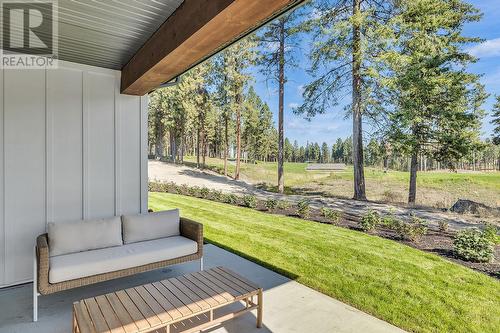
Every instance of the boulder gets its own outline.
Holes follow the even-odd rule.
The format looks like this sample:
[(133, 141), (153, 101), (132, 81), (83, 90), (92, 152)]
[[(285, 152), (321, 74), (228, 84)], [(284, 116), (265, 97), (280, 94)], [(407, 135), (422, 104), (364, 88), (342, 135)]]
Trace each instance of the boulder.
[(471, 200), (465, 199), (460, 199), (449, 209), (453, 212), (461, 214), (472, 214), (477, 215), (481, 217), (495, 216), (499, 216), (500, 212), (499, 208), (493, 208), (481, 203), (475, 202)]

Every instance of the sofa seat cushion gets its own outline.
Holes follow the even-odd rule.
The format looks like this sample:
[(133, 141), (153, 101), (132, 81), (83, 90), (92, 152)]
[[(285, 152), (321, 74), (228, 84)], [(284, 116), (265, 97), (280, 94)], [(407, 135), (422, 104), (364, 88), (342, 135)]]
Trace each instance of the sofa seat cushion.
[(123, 240), (125, 244), (150, 240), (180, 235), (180, 218), (178, 209), (173, 209), (173, 210), (154, 212), (144, 214), (132, 215), (126, 215), (122, 216), (123, 232)]
[(181, 236), (171, 237), (135, 243), (114, 247), (89, 251), (49, 257), (49, 283), (55, 283), (125, 269), (176, 258), (196, 253), (199, 247), (196, 242)]

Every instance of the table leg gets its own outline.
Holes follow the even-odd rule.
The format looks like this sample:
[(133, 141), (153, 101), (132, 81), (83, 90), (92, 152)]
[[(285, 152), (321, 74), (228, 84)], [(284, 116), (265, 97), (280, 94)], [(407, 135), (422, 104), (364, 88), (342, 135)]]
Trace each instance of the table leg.
[(73, 307), (73, 309), (73, 333), (78, 333), (78, 328), (75, 312)]
[(257, 318), (257, 328), (261, 328), (262, 326), (263, 308), (263, 294), (262, 289), (259, 289), (258, 295), (258, 299)]

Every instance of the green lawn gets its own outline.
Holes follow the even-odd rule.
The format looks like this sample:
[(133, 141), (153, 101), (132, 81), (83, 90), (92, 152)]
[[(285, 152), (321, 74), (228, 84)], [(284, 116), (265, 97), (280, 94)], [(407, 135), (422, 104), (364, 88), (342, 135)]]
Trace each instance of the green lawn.
[(417, 250), (389, 240), (334, 226), (305, 221), (300, 219), (264, 213), (249, 209), (188, 197), (163, 193), (150, 193), (149, 206), (156, 211), (179, 207), (183, 216), (203, 222), (206, 240), (297, 280), (304, 284), (409, 331), (420, 332), (500, 332), (500, 281), (455, 264), (434, 255)]
[[(422, 205), (443, 208), (449, 208), (458, 198), (465, 198), (484, 203), (491, 206), (500, 206), (500, 172), (455, 173), (447, 171), (433, 172), (419, 172), (417, 179), (417, 203)], [(345, 170), (331, 173), (327, 172), (305, 172), (306, 163), (285, 163), (284, 167), (285, 173), (285, 185), (291, 190), (321, 191), (329, 195), (351, 198), (353, 194), (353, 173), (351, 166)], [(391, 171), (384, 173), (381, 169), (366, 167), (365, 172), (367, 195), (369, 200), (403, 203), (407, 201), (409, 176), (409, 172)], [(243, 178), (255, 184), (264, 183), (275, 187), (277, 180), (277, 164), (273, 162), (258, 162), (257, 164), (251, 163), (242, 163), (241, 173)], [(224, 165), (222, 159), (208, 158), (207, 165), (220, 168)], [(194, 157), (185, 157), (186, 162), (195, 162)], [(230, 173), (234, 173), (234, 165), (230, 164), (229, 169)]]

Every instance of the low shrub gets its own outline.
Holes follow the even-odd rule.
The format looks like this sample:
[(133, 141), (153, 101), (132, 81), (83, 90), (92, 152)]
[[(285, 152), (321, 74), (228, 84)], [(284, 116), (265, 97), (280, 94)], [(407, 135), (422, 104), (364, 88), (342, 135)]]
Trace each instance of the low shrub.
[(397, 230), (402, 222), (398, 219), (392, 214), (388, 215), (386, 215), (380, 218), (380, 225), (393, 230)]
[(171, 182), (166, 184), (166, 192), (175, 194), (176, 193), (178, 192), (178, 188), (179, 186), (173, 182)]
[(453, 242), (453, 246), (454, 250), (458, 256), (467, 261), (484, 262), (489, 262), (493, 258), (494, 246), (486, 232), (478, 230), (474, 228), (470, 228), (461, 231), (457, 234)]
[(269, 210), (273, 210), (277, 208), (278, 204), (278, 202), (277, 200), (273, 198), (268, 198), (265, 203), (265, 207)]
[(297, 205), (297, 209), (296, 212), (298, 216), (305, 219), (309, 218), (310, 214), (310, 204), (308, 200), (302, 199), (304, 200), (299, 201)]
[(186, 184), (182, 184), (184, 185), (176, 186), (175, 191), (175, 193), (183, 195), (189, 195), (189, 188)]
[(177, 186), (175, 183), (171, 182), (166, 183), (162, 182), (149, 182), (148, 185), (148, 191), (153, 192), (173, 193), (177, 193)]
[(223, 194), (221, 200), (225, 203), (234, 205), (238, 203), (238, 197), (236, 195), (232, 194)]
[(438, 220), (438, 225), (439, 231), (444, 232), (446, 232), (447, 231), (449, 227), (449, 223), (447, 221), (441, 220), (439, 222)]
[(289, 209), (290, 205), (291, 204), (287, 201), (283, 200), (279, 200), (277, 203), (277, 208), (282, 210), (286, 210)]
[(359, 221), (360, 226), (363, 231), (369, 231), (374, 230), (376, 226), (380, 224), (381, 222), (380, 215), (375, 211), (371, 210), (364, 215), (362, 217)]
[(222, 191), (216, 190), (212, 190), (210, 193), (210, 199), (218, 202), (222, 202), (223, 195)]
[(197, 186), (193, 186), (195, 187), (189, 187), (187, 190), (188, 195), (194, 197), (200, 198), (201, 196), (200, 192), (200, 188)]
[(321, 210), (321, 214), (331, 223), (335, 225), (338, 225), (340, 222), (341, 217), (341, 213), (330, 208), (326, 207), (322, 207)]
[(202, 187), (199, 192), (200, 197), (203, 198), (207, 199), (209, 197), (210, 191), (208, 188), (204, 187)]
[(485, 223), (484, 230), (483, 232), (485, 236), (486, 237), (494, 244), (500, 244), (500, 241), (499, 228), (491, 223)]
[(255, 196), (253, 195), (245, 195), (243, 198), (243, 204), (245, 207), (252, 208), (256, 208), (257, 204), (257, 200)]
[(400, 238), (407, 241), (416, 242), (420, 241), (422, 237), (426, 235), (428, 230), (427, 223), (425, 220), (412, 216), (411, 221), (399, 221), (394, 226), (393, 230), (395, 230)]

